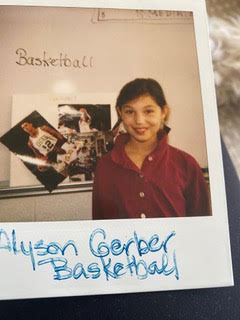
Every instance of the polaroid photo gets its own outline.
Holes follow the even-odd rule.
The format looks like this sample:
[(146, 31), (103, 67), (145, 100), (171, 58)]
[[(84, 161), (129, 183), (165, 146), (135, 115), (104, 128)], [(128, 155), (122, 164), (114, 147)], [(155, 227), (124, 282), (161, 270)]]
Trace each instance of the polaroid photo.
[[(209, 43), (206, 8), (203, 0), (131, 0), (126, 3), (120, 0), (90, 1), (84, 0), (78, 3), (66, 1), (35, 2), (10, 1), (13, 6), (3, 5), (0, 12), (0, 36), (3, 40), (5, 61), (2, 67), (6, 81), (0, 96), (8, 102), (13, 95), (12, 123), (18, 123), (33, 107), (56, 128), (66, 144), (65, 153), (57, 152), (57, 158), (62, 166), (57, 172), (63, 180), (65, 172), (70, 182), (91, 182), (91, 190), (82, 188), (61, 195), (33, 196), (28, 203), (28, 209), (37, 221), (2, 223), (0, 231), (0, 251), (3, 273), (1, 299), (7, 299), (123, 293), (233, 286), (233, 279), (221, 147)], [(14, 129), (14, 150), (18, 141), (20, 150), (16, 152), (34, 158), (34, 154), (28, 146), (29, 136), (21, 125)], [(3, 199), (2, 208), (10, 206), (21, 216), (12, 199)], [(3, 109), (4, 128), (6, 128), (8, 112)], [(17, 277), (15, 265), (22, 270), (24, 277)], [(17, 167), (11, 162), (12, 177)], [(47, 182), (52, 183), (53, 179), (46, 175)], [(48, 125), (40, 121), (35, 126)], [(16, 75), (8, 80), (9, 73)], [(20, 201), (25, 205), (27, 198)], [(15, 186), (19, 181), (12, 181)]]

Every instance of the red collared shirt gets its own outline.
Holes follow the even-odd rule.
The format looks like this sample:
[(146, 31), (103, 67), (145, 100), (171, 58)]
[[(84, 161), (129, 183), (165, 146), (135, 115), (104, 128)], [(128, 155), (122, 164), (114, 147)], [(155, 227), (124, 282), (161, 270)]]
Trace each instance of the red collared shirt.
[(95, 174), (93, 193), (93, 219), (109, 219), (157, 217), (177, 217), (210, 215), (210, 209), (208, 189), (200, 167), (194, 158), (188, 154), (167, 144), (167, 135), (165, 134), (159, 139), (158, 144), (154, 151), (145, 158), (140, 170), (128, 157), (124, 148), (126, 142), (128, 138), (127, 134), (121, 134), (117, 139), (114, 147), (112, 151), (105, 155), (99, 160)]

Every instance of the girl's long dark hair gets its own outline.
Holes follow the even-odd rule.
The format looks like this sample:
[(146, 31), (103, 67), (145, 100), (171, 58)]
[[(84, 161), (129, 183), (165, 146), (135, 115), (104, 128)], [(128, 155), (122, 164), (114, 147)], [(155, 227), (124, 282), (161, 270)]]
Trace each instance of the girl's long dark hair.
[(155, 100), (158, 105), (162, 108), (167, 105), (163, 90), (159, 83), (155, 80), (150, 78), (138, 78), (128, 83), (121, 89), (116, 102), (116, 106), (120, 111), (122, 107), (122, 106), (128, 102), (138, 97), (143, 95), (148, 94)]

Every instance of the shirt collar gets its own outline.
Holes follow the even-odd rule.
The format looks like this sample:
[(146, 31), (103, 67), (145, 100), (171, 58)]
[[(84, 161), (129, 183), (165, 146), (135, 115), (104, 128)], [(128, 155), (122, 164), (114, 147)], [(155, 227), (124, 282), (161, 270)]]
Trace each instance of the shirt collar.
[[(118, 135), (115, 141), (114, 147), (111, 152), (111, 155), (112, 161), (122, 166), (123, 167), (130, 169), (137, 170), (137, 168), (133, 162), (129, 159), (124, 149), (124, 147), (127, 142), (130, 136), (126, 133), (125, 133)], [(158, 134), (158, 143), (155, 149), (148, 156), (156, 157), (159, 159), (165, 152), (168, 145), (167, 144), (168, 132), (170, 131), (170, 127), (165, 126), (164, 127)]]

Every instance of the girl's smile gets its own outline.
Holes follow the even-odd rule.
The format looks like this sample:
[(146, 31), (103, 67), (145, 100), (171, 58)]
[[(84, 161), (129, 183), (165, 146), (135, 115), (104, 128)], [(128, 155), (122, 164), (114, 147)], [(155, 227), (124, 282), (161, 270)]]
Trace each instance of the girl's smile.
[(136, 133), (141, 135), (145, 134), (145, 133), (147, 129), (148, 128), (135, 128), (133, 129), (137, 132)]

